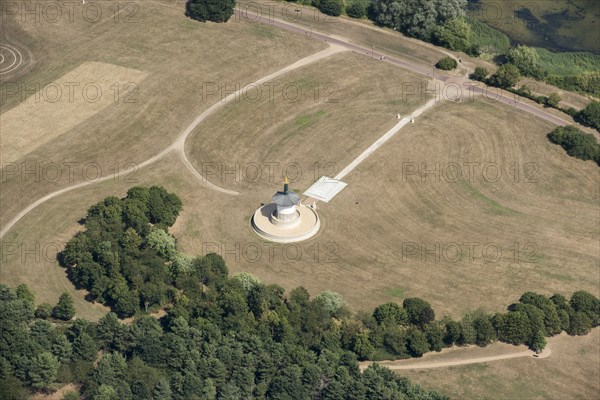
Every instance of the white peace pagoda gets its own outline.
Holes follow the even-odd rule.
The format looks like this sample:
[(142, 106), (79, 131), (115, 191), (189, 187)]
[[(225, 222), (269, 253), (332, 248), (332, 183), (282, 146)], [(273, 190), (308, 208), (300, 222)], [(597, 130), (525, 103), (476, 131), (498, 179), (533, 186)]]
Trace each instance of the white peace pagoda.
[(266, 240), (274, 242), (287, 243), (303, 241), (313, 237), (318, 231), (320, 227), (320, 220), (314, 208), (302, 204), (299, 195), (293, 191), (289, 189), (289, 181), (285, 177), (283, 190), (275, 193), (272, 198), (272, 203), (264, 205), (257, 210), (252, 217), (251, 224), (255, 233)]

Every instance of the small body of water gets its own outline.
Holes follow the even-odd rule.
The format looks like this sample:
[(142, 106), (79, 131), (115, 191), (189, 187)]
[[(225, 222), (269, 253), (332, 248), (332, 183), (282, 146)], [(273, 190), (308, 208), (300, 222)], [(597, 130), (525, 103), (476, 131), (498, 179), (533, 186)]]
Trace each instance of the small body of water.
[(469, 15), (505, 33), (513, 43), (545, 48), (556, 51), (584, 51), (600, 54), (600, 0), (537, 0), (515, 1), (491, 0), (469, 0)]

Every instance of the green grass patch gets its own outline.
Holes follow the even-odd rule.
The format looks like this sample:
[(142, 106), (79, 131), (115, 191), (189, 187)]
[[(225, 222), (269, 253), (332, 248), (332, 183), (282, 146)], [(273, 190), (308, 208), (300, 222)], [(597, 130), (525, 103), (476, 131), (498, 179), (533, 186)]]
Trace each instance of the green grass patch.
[(588, 52), (571, 52), (557, 53), (541, 48), (534, 48), (540, 58), (540, 63), (543, 67), (550, 75), (569, 76), (592, 72), (596, 72), (600, 70), (600, 55), (596, 55)]
[(528, 255), (526, 259), (526, 261), (530, 263), (541, 264), (541, 263), (549, 260), (549, 256), (548, 258), (546, 255), (539, 253), (536, 252), (535, 254)]
[(386, 296), (398, 298), (404, 297), (404, 295), (406, 291), (406, 289), (402, 287), (397, 287), (393, 288), (385, 288), (383, 292)]
[(548, 74), (546, 82), (565, 90), (589, 93), (600, 97), (600, 55), (584, 52), (575, 52), (557, 53), (541, 48), (533, 48), (539, 56), (542, 67)]
[(552, 280), (561, 282), (566, 283), (571, 283), (575, 281), (575, 279), (570, 275), (557, 273), (547, 272), (542, 272), (543, 276)]
[(482, 53), (493, 54), (502, 54), (509, 50), (510, 44), (510, 40), (508, 36), (486, 24), (471, 18), (465, 18), (471, 27), (473, 33), (471, 41), (471, 44), (479, 47)]
[(460, 183), (463, 189), (473, 197), (481, 201), (488, 206), (490, 212), (497, 215), (507, 215), (516, 214), (517, 212), (509, 208), (503, 206), (494, 200), (488, 197), (477, 189), (467, 181), (461, 179)]
[(296, 121), (297, 125), (298, 125), (302, 127), (306, 127), (311, 126), (315, 124), (319, 118), (326, 115), (325, 111), (322, 110), (315, 113), (306, 115), (303, 115), (297, 118)]

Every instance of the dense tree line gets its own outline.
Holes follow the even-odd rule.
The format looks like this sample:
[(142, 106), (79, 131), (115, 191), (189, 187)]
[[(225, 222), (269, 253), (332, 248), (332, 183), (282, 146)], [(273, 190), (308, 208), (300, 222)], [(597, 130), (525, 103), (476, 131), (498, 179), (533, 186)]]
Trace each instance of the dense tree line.
[(402, 307), (395, 303), (386, 303), (376, 308), (372, 315), (361, 314), (357, 317), (364, 328), (368, 330), (370, 346), (368, 353), (354, 350), (359, 357), (376, 359), (418, 357), (429, 351), (438, 351), (445, 347), (470, 345), (485, 346), (497, 340), (516, 345), (525, 344), (537, 352), (545, 347), (545, 337), (552, 336), (564, 331), (571, 335), (583, 335), (589, 333), (592, 327), (600, 325), (600, 302), (596, 297), (585, 291), (575, 292), (570, 301), (558, 294), (549, 298), (529, 291), (522, 295), (518, 303), (510, 305), (507, 313), (487, 314), (480, 310), (468, 314), (460, 321), (455, 321), (445, 317), (439, 320), (434, 319), (434, 313), (429, 304), (421, 299), (405, 299)]
[(460, 322), (445, 318), (435, 321), (435, 313), (427, 302), (418, 298), (406, 298), (402, 305), (391, 302), (380, 305), (370, 314), (363, 313), (353, 316), (341, 304), (339, 294), (325, 292), (311, 300), (305, 289), (297, 288), (287, 294), (277, 285), (265, 285), (248, 273), (230, 277), (216, 274), (194, 295), (181, 294), (160, 320), (148, 315), (137, 317), (132, 324), (123, 324), (113, 312), (106, 315), (96, 324), (79, 318), (66, 325), (38, 317), (31, 292), (23, 285), (14, 290), (0, 284), (0, 399), (26, 399), (31, 391), (49, 392), (66, 383), (79, 383), (84, 398), (97, 400), (148, 399), (236, 399), (245, 398), (294, 399), (446, 399), (443, 395), (422, 388), (374, 363), (361, 374), (356, 359), (372, 358), (374, 351), (385, 357), (417, 357), (429, 351), (439, 351), (446, 346), (487, 345), (497, 340), (517, 345), (526, 344), (538, 352), (545, 347), (545, 338), (565, 330), (572, 335), (585, 335), (594, 326), (600, 325), (600, 300), (585, 291), (574, 292), (570, 300), (558, 294), (549, 298), (528, 291), (505, 313), (487, 314), (479, 310), (466, 315)]
[[(54, 308), (44, 303), (35, 308), (33, 295), (24, 285), (14, 290), (0, 285), (0, 398), (21, 399), (31, 391), (50, 391), (60, 384), (73, 382), (82, 384), (81, 394), (87, 399), (101, 400), (110, 399), (237, 399), (241, 398), (298, 399), (445, 399), (443, 395), (422, 388), (376, 365), (359, 373), (357, 361), (415, 357), (453, 345), (487, 345), (496, 340), (514, 344), (525, 344), (538, 351), (545, 347), (545, 338), (565, 330), (571, 335), (584, 335), (600, 323), (600, 301), (588, 292), (575, 292), (569, 301), (559, 294), (549, 297), (527, 292), (505, 313), (488, 314), (476, 310), (457, 322), (447, 317), (437, 320), (430, 304), (421, 298), (407, 298), (401, 303), (384, 303), (370, 312), (350, 313), (339, 294), (327, 291), (312, 298), (302, 286), (287, 293), (280, 286), (263, 284), (255, 276), (245, 273), (230, 277), (223, 259), (215, 254), (193, 258), (178, 253), (174, 239), (167, 231), (181, 209), (181, 203), (176, 196), (159, 187), (133, 187), (122, 200), (112, 196), (91, 207), (84, 221), (86, 230), (76, 235), (61, 254), (75, 282), (88, 285), (95, 299), (101, 298), (122, 316), (138, 314), (131, 324), (123, 324), (115, 313), (109, 313), (96, 324), (80, 319), (63, 323), (73, 317), (72, 300), (65, 293)], [(164, 308), (167, 314), (158, 320), (144, 313), (147, 305)], [(123, 307), (121, 297), (131, 298), (131, 310)]]
[[(0, 285), (0, 398), (7, 400), (27, 399), (32, 391), (50, 392), (67, 383), (82, 384), (81, 394), (85, 399), (105, 400), (276, 399), (408, 399), (443, 400), (447, 397), (414, 384), (383, 367), (374, 364), (361, 373), (358, 367), (357, 356), (340, 345), (340, 329), (330, 313), (335, 309), (343, 315), (335, 300), (338, 296), (325, 295), (311, 300), (303, 288), (296, 289), (285, 296), (278, 286), (266, 286), (253, 279), (249, 286), (247, 280), (207, 273), (207, 286), (190, 279), (186, 284), (200, 290), (194, 295), (181, 295), (160, 321), (150, 316), (141, 316), (130, 324), (123, 324), (114, 313), (107, 314), (96, 324), (80, 318), (66, 325), (36, 317), (31, 297), (26, 299), (16, 291)], [(79, 398), (74, 392), (64, 398)]]
[(401, 32), (413, 37), (428, 41), (433, 41), (440, 33), (440, 27), (449, 31), (454, 29), (452, 25), (456, 25), (456, 19), (463, 17), (467, 2), (466, 0), (415, 0), (411, 1), (401, 0), (374, 0), (372, 7), (372, 13), (375, 21), (382, 25), (391, 27)]
[(318, 9), (325, 14), (333, 16), (337, 16), (341, 15), (344, 10), (344, 0), (312, 0), (312, 5)]
[(600, 147), (594, 135), (583, 132), (574, 126), (570, 125), (571, 126), (558, 127), (548, 134), (548, 138), (551, 142), (559, 145), (564, 148), (568, 155), (584, 160), (594, 160), (600, 167)]

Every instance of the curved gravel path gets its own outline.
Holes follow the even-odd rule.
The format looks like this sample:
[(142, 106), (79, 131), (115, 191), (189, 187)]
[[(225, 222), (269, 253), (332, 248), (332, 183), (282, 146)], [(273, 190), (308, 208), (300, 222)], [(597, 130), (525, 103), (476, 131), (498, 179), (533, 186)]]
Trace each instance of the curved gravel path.
[[(225, 99), (214, 104), (198, 116), (186, 129), (181, 132), (173, 143), (163, 150), (154, 156), (144, 161), (138, 165), (138, 170), (159, 160), (172, 151), (177, 152), (185, 165), (201, 183), (209, 189), (232, 195), (238, 195), (238, 192), (220, 187), (211, 183), (196, 170), (188, 159), (184, 149), (186, 140), (193, 130), (199, 125), (208, 117), (216, 112), (249, 87), (269, 81), (294, 70), (328, 57), (345, 49), (333, 45), (324, 50), (304, 58), (265, 77), (244, 87), (237, 92), (229, 95)], [(108, 180), (114, 178), (110, 175), (95, 181), (86, 181), (63, 188), (48, 194), (33, 202), (20, 212), (10, 221), (0, 229), (0, 239), (21, 219), (31, 211), (48, 200), (68, 192), (84, 187)]]
[[(289, 31), (298, 33), (328, 43), (331, 47), (294, 63), (251, 84), (256, 85), (270, 80), (293, 70), (325, 58), (340, 51), (347, 50), (380, 58), (382, 54), (339, 38), (326, 35), (278, 19), (272, 20), (256, 14), (249, 13), (254, 21), (272, 25)], [(211, 183), (196, 170), (187, 157), (185, 150), (185, 142), (190, 133), (205, 119), (227, 104), (231, 99), (248, 88), (248, 85), (237, 92), (226, 97), (224, 101), (219, 102), (210, 107), (197, 117), (178, 137), (170, 146), (151, 158), (139, 164), (140, 169), (160, 159), (173, 150), (177, 152), (185, 165), (207, 188), (231, 195), (238, 195), (238, 192), (220, 187)], [(39, 205), (57, 196), (76, 189), (113, 178), (110, 175), (94, 182), (84, 182), (67, 187), (48, 194), (29, 205), (4, 226), (0, 230), (0, 239), (24, 216)], [(499, 102), (509, 105), (560, 126), (568, 125), (568, 122), (554, 115), (529, 105), (515, 101), (513, 96), (501, 91), (495, 100)], [(431, 77), (433, 74), (430, 66), (420, 65), (407, 61), (386, 56), (382, 61), (404, 68), (415, 73)], [(447, 83), (453, 82), (462, 85), (469, 84), (474, 85), (478, 82), (471, 81), (466, 78), (450, 76), (435, 72), (435, 78)], [(473, 92), (479, 94), (486, 94), (486, 88), (476, 87)]]

